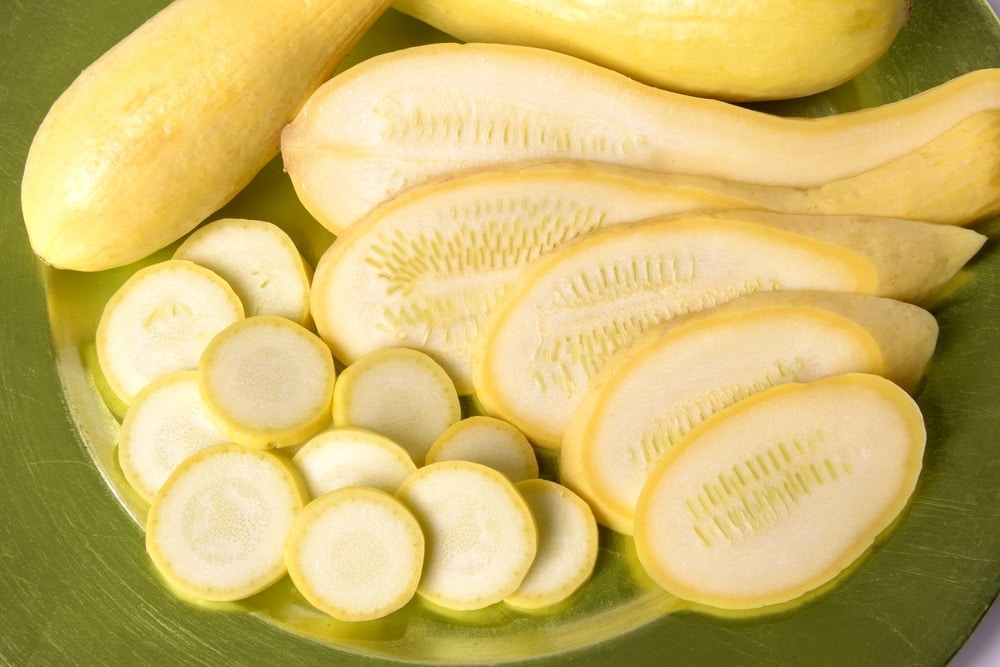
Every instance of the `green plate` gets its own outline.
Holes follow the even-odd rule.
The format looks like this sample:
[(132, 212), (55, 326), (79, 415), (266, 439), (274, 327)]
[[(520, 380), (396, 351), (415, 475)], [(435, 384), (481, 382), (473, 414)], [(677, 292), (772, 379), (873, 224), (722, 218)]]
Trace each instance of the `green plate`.
[[(51, 0), (29, 3), (0, 0), (0, 252), (5, 275), (0, 281), (0, 434), (0, 663), (21, 665), (116, 664), (386, 664), (399, 661), (447, 663), (520, 662), (585, 665), (661, 663), (683, 665), (943, 665), (958, 651), (1000, 591), (1000, 427), (1000, 254), (995, 243), (1000, 220), (981, 226), (992, 239), (934, 306), (941, 325), (940, 343), (919, 398), (929, 431), (925, 468), (911, 506), (895, 530), (832, 589), (793, 608), (763, 616), (722, 618), (682, 609), (634, 568), (628, 540), (604, 534), (598, 575), (569, 605), (557, 613), (527, 615), (499, 606), (457, 618), (416, 601), (384, 621), (354, 625), (339, 624), (311, 610), (286, 582), (242, 604), (203, 606), (174, 596), (162, 583), (144, 553), (141, 523), (145, 506), (130, 492), (114, 462), (115, 421), (104, 405), (91, 373), (93, 333), (102, 303), (135, 267), (98, 274), (47, 271), (30, 253), (20, 212), (19, 181), (29, 143), (47, 108), (79, 71), (165, 4), (164, 0)], [(884, 60), (858, 79), (824, 95), (765, 107), (779, 113), (824, 114), (897, 100), (972, 69), (1000, 66), (1000, 27), (984, 0), (917, 0), (912, 20)], [(299, 207), (277, 160), (224, 213), (275, 220), (289, 229), (313, 261), (331, 240)], [(383, 50), (445, 37), (390, 11), (351, 56), (350, 63)]]

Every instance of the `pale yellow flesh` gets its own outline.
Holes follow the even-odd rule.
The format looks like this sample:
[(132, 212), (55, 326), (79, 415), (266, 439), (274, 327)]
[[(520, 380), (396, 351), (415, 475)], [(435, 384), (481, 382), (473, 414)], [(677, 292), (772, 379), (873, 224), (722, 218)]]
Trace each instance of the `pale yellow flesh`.
[[(717, 305), (748, 293), (781, 289), (812, 289), (898, 297), (923, 296), (952, 276), (982, 244), (983, 236), (962, 228), (894, 220), (818, 218), (749, 212), (723, 212), (664, 218), (600, 230), (581, 237), (533, 262), (510, 286), (483, 325), (473, 351), (472, 371), (477, 397), (489, 414), (511, 421), (537, 445), (558, 448), (571, 415), (594, 376), (614, 352), (644, 330), (671, 317)], [(958, 240), (957, 251), (947, 239)]]
[(339, 236), (320, 261), (313, 285), (312, 304), (318, 330), (340, 360), (348, 363), (382, 346), (401, 345), (424, 351), (444, 366), (461, 394), (472, 393), (469, 354), (485, 314), (493, 308), (505, 288), (533, 258), (588, 230), (653, 216), (702, 209), (760, 208), (794, 213), (883, 215), (964, 225), (1000, 208), (1000, 152), (994, 150), (1000, 131), (1000, 111), (974, 115), (927, 146), (871, 172), (809, 190), (738, 183), (716, 178), (660, 173), (586, 161), (536, 161), (480, 168), (432, 179), (383, 202)]
[(417, 466), (423, 465), (427, 451), (438, 437), (461, 418), (461, 406), (454, 385), (442, 367), (424, 353), (406, 348), (385, 348), (373, 352), (350, 364), (341, 374), (334, 391), (332, 415), (334, 426), (363, 428), (389, 437), (407, 451)]
[(211, 417), (221, 431), (235, 442), (249, 447), (264, 448), (284, 447), (305, 442), (328, 424), (336, 377), (335, 366), (329, 350), (315, 334), (285, 318), (267, 315), (248, 318), (223, 330), (210, 341), (202, 355), (198, 368), (202, 396)]
[(872, 3), (862, 0), (815, 0), (793, 4), (776, 0), (730, 0), (726, 2), (674, 0), (628, 0), (611, 3), (582, 2), (571, 0), (398, 0), (393, 6), (466, 42), (498, 42), (553, 49), (594, 62), (663, 88), (723, 99), (754, 100), (804, 96), (834, 87), (864, 70), (885, 52), (909, 16), (910, 0)]
[(295, 516), (305, 503), (306, 491), (291, 465), (271, 453), (229, 445), (222, 445), (201, 451), (184, 461), (167, 480), (152, 502), (146, 522), (146, 548), (154, 564), (171, 585), (184, 594), (209, 601), (229, 601), (245, 598), (270, 586), (286, 574), (283, 546)]
[(309, 311), (309, 295), (312, 273), (289, 235), (275, 224), (266, 221), (226, 218), (211, 222), (189, 235), (173, 254), (174, 259), (185, 259), (210, 269), (228, 282), (240, 297), (247, 316), (268, 315), (282, 316), (308, 328), (312, 322)]
[(651, 175), (644, 181), (618, 168), (588, 163), (561, 163), (501, 168), (445, 177), (407, 191), (382, 204), (336, 239), (319, 261), (313, 283), (311, 306), (318, 331), (340, 360), (349, 363), (374, 350), (399, 344), (426, 352), (445, 368), (461, 395), (473, 392), (468, 357), (482, 321), (504, 290), (533, 258), (582, 233), (612, 224), (686, 210), (742, 206), (745, 201), (702, 191), (686, 185), (663, 186)]
[(149, 503), (170, 474), (184, 459), (207, 448), (227, 443), (228, 439), (221, 433), (208, 416), (200, 395), (197, 371), (187, 370), (168, 374), (151, 383), (138, 393), (126, 412), (120, 428), (117, 444), (119, 464), (125, 477), (134, 490)]
[(140, 390), (154, 380), (174, 371), (195, 369), (209, 340), (224, 329), (245, 318), (242, 303), (231, 287), (214, 272), (184, 260), (170, 260), (152, 265), (136, 272), (112, 296), (105, 305), (96, 331), (95, 346), (100, 367), (110, 388), (126, 406)]
[(1000, 108), (1000, 70), (982, 70), (959, 77), (925, 93), (876, 108), (818, 118), (781, 118), (715, 100), (692, 97), (645, 86), (606, 69), (564, 55), (533, 48), (478, 43), (465, 45), (441, 44), (411, 48), (373, 58), (345, 72), (318, 89), (282, 135), (282, 156), (301, 201), (320, 222), (337, 234), (390, 195), (437, 175), (486, 164), (541, 158), (587, 159), (661, 171), (712, 176), (731, 180), (798, 187), (814, 187), (867, 172), (919, 149), (976, 112)]
[(831, 580), (864, 553), (905, 507), (921, 470), (926, 435), (919, 408), (905, 392), (887, 380), (871, 375), (847, 374), (809, 383), (782, 385), (756, 395), (707, 420), (662, 458), (647, 482), (636, 509), (635, 542), (640, 563), (657, 583), (683, 599), (720, 608), (749, 609), (793, 600)]
[(285, 560), (291, 580), (311, 604), (334, 618), (344, 621), (368, 621), (384, 617), (401, 608), (415, 595), (423, 566), (425, 542), (421, 528), (411, 513), (397, 500), (383, 491), (364, 487), (351, 487), (332, 491), (312, 500), (296, 517), (285, 546)]
[(351, 486), (375, 488), (388, 493), (394, 493), (402, 483), (416, 468), (408, 452), (388, 437), (360, 428), (341, 427), (323, 431), (309, 440), (293, 457), (293, 462), (300, 471), (313, 498), (331, 491)]
[(537, 609), (551, 606), (566, 600), (588, 580), (594, 571), (599, 551), (599, 539), (597, 523), (589, 506), (584, 500), (562, 485), (545, 479), (530, 479), (519, 482), (515, 485), (527, 503), (536, 521), (538, 534), (538, 549), (531, 567), (516, 591), (505, 599), (506, 603), (520, 608)]
[(473, 415), (454, 424), (438, 437), (428, 450), (425, 459), (426, 464), (450, 460), (462, 460), (476, 462), (499, 471), (514, 483), (538, 477), (539, 468), (534, 449), (523, 434), (507, 422), (489, 416)]
[(461, 610), (481, 609), (501, 601), (515, 591), (525, 576), (537, 553), (537, 528), (529, 507), (512, 483), (500, 473), (486, 466), (466, 461), (447, 461), (424, 466), (406, 480), (397, 493), (397, 497), (414, 513), (424, 530), (427, 547), (425, 567), (417, 592), (431, 602), (448, 609)]
[(752, 294), (690, 316), (675, 318), (648, 330), (611, 357), (596, 376), (573, 413), (562, 442), (559, 473), (563, 482), (587, 497), (604, 525), (631, 535), (635, 504), (647, 477), (663, 455), (697, 425), (726, 407), (778, 384), (808, 381), (840, 373), (863, 372), (904, 378), (912, 388), (933, 352), (937, 327), (931, 314), (915, 306), (882, 298), (838, 293), (781, 291)]
[(180, 238), (241, 190), (278, 150), (280, 129), (293, 118), (309, 94), (330, 75), (344, 54), (391, 3), (387, 0), (328, 0), (320, 3), (301, 0), (176, 0), (89, 66), (52, 106), (32, 142), (22, 179), (22, 207), (31, 246), (41, 259), (58, 268), (94, 271), (124, 265), (142, 258)]

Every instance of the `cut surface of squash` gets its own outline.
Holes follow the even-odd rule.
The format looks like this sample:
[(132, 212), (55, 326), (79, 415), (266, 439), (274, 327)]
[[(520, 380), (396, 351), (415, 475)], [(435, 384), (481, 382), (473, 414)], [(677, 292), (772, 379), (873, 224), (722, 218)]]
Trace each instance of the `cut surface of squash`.
[(100, 367), (110, 388), (126, 406), (142, 388), (157, 378), (170, 372), (196, 369), (201, 355), (210, 338), (228, 326), (244, 318), (243, 305), (231, 286), (214, 272), (184, 260), (167, 260), (139, 270), (128, 279), (106, 303), (98, 325), (95, 344)]
[(920, 409), (907, 393), (883, 377), (861, 374), (844, 374), (803, 384), (782, 384), (747, 399), (703, 422), (660, 460), (641, 493), (635, 515), (635, 543), (640, 562), (656, 583), (684, 600), (724, 609), (751, 609), (793, 600), (831, 580), (869, 549), (906, 506), (921, 470), (926, 435)]
[(221, 433), (208, 416), (200, 395), (197, 371), (176, 371), (153, 381), (137, 394), (123, 418), (118, 439), (118, 460), (124, 475), (130, 484), (147, 502), (151, 502), (156, 493), (172, 472), (182, 461), (201, 450), (227, 443), (228, 439)]
[(656, 215), (708, 208), (753, 207), (752, 193), (728, 193), (692, 178), (677, 178), (605, 164), (562, 161), (499, 166), (444, 176), (409, 189), (384, 202), (342, 233), (320, 260), (313, 285), (312, 306), (318, 332), (345, 364), (381, 347), (400, 346), (422, 350), (438, 361), (453, 379), (460, 395), (473, 392), (468, 358), (483, 318), (493, 307), (505, 288), (531, 260), (579, 234), (620, 222), (643, 219)]
[(362, 487), (345, 487), (322, 495), (310, 501), (296, 517), (285, 545), (285, 560), (289, 575), (296, 587), (311, 604), (340, 621), (365, 621), (381, 618), (401, 608), (415, 595), (422, 571), (425, 549), (425, 541), (420, 526), (409, 510), (391, 495), (377, 489)]
[(329, 350), (318, 336), (288, 319), (277, 316), (255, 316), (234, 324), (214, 337), (203, 352), (198, 368), (201, 393), (210, 414), (219, 429), (237, 443), (250, 447), (266, 448), (283, 447), (304, 442), (325, 427), (330, 422), (330, 409), (336, 377), (334, 362)]
[[(1000, 182), (991, 177), (1000, 167), (1000, 153), (991, 149), (1000, 133), (1000, 111), (976, 114), (920, 151), (866, 173), (816, 188), (802, 189), (741, 183), (710, 177), (660, 173), (609, 164), (581, 161), (533, 161), (485, 167), (439, 177), (407, 189), (377, 206), (341, 234), (320, 260), (311, 295), (318, 332), (345, 364), (381, 347), (402, 346), (425, 351), (445, 367), (461, 395), (473, 393), (469, 357), (483, 319), (527, 263), (577, 235), (617, 223), (700, 209), (762, 209), (802, 214), (861, 214), (925, 220), (928, 214), (943, 222), (963, 223), (1000, 210)], [(976, 238), (975, 234), (946, 235), (965, 241)], [(905, 247), (900, 254), (916, 259)], [(913, 287), (914, 298), (925, 296)], [(941, 162), (951, 171), (942, 173)]]
[(185, 460), (169, 477), (152, 502), (146, 522), (146, 548), (153, 562), (169, 583), (180, 591), (196, 598), (213, 601), (231, 601), (245, 598), (266, 588), (285, 575), (284, 544), (296, 515), (307, 499), (304, 485), (291, 464), (268, 452), (228, 444), (204, 450)]
[(545, 479), (526, 479), (515, 484), (531, 510), (536, 522), (538, 534), (538, 550), (530, 569), (518, 589), (506, 598), (507, 603), (517, 607), (535, 609), (551, 606), (567, 599), (589, 579), (595, 569), (599, 548), (598, 526), (590, 507), (585, 501), (563, 485)]
[(246, 316), (273, 315), (285, 317), (303, 326), (310, 326), (309, 299), (311, 272), (289, 235), (274, 223), (258, 220), (225, 218), (213, 221), (197, 229), (182, 242), (172, 256), (176, 259), (185, 259), (210, 269), (227, 281), (242, 300)]
[(631, 535), (635, 504), (647, 478), (659, 459), (691, 430), (715, 413), (773, 386), (851, 372), (886, 375), (889, 368), (915, 383), (933, 352), (937, 329), (933, 316), (916, 306), (878, 297), (828, 292), (779, 291), (750, 294), (711, 309), (671, 319), (646, 331), (610, 358), (583, 396), (568, 425), (561, 447), (560, 472), (561, 480), (589, 500), (603, 525)]
[(736, 225), (698, 220), (624, 224), (584, 236), (534, 261), (507, 290), (480, 330), (471, 361), (475, 394), (488, 413), (513, 423), (536, 445), (558, 449), (572, 413), (603, 364), (614, 352), (651, 326), (680, 314), (701, 310), (755, 291), (785, 288), (829, 289), (850, 292), (873, 291), (877, 279), (870, 264), (855, 253), (755, 225)]
[(473, 415), (453, 424), (433, 443), (426, 455), (426, 464), (449, 460), (464, 460), (483, 464), (504, 474), (507, 478), (516, 483), (524, 480), (538, 477), (539, 468), (534, 449), (522, 433), (505, 421), (484, 415)]
[(337, 234), (389, 196), (434, 176), (476, 166), (543, 158), (586, 159), (665, 171), (795, 187), (814, 187), (867, 172), (920, 148), (974, 113), (1000, 108), (1000, 69), (971, 72), (916, 96), (874, 108), (815, 118), (779, 117), (727, 103), (662, 91), (570, 56), (535, 48), (476, 43), (472, 44), (436, 44), (409, 48), (374, 57), (340, 74), (319, 88), (281, 135), (284, 164), (304, 205), (322, 224)]
[(461, 395), (473, 392), (468, 359), (481, 322), (510, 282), (533, 259), (577, 235), (615, 223), (692, 209), (752, 206), (752, 202), (683, 182), (673, 185), (662, 176), (592, 163), (559, 162), (498, 167), (445, 176), (407, 190), (383, 203), (341, 234), (318, 262), (312, 293), (312, 308), (318, 331), (340, 360), (349, 363), (378, 348), (401, 346), (425, 351), (447, 370)]
[(385, 435), (406, 449), (417, 466), (423, 465), (427, 450), (444, 431), (461, 418), (461, 406), (454, 384), (441, 366), (423, 352), (404, 348), (384, 348), (367, 354), (345, 368), (335, 386), (333, 401), (333, 423), (335, 427), (353, 426)]
[(424, 532), (427, 550), (423, 575), (417, 592), (431, 602), (448, 609), (463, 610), (480, 609), (501, 601), (516, 590), (524, 578), (537, 553), (537, 531), (535, 521), (529, 507), (514, 485), (501, 473), (481, 464), (464, 461), (447, 461), (424, 466), (406, 480), (396, 495), (416, 516)]
[(294, 455), (292, 460), (300, 471), (313, 498), (334, 490), (350, 486), (375, 488), (390, 494), (394, 493), (406, 478), (417, 469), (408, 451), (387, 437), (361, 428), (341, 427), (323, 431), (312, 438)]
[[(868, 294), (925, 292), (927, 282), (950, 276), (983, 244), (983, 235), (964, 228), (875, 218), (823, 218), (748, 211), (728, 211), (673, 216), (611, 227), (581, 236), (532, 262), (509, 287), (484, 322), (473, 350), (472, 373), (477, 397), (489, 414), (511, 421), (537, 445), (558, 448), (570, 416), (593, 377), (614, 352), (650, 326), (679, 315), (711, 307), (749, 293), (785, 289), (808, 289)], [(962, 252), (954, 252), (942, 240), (958, 233)], [(912, 254), (900, 255), (899, 247), (911, 248)]]

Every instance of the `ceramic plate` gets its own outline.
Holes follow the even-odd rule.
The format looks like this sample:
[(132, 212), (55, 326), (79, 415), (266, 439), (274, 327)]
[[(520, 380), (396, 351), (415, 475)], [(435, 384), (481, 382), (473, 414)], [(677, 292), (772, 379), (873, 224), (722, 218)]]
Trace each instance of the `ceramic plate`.
[[(24, 4), (6, 0), (0, 4), (0, 238), (4, 276), (0, 282), (0, 434), (0, 662), (11, 664), (304, 664), (375, 665), (399, 662), (572, 664), (779, 665), (944, 665), (962, 645), (1000, 591), (1000, 396), (1000, 254), (994, 240), (1000, 228), (996, 220), (980, 227), (992, 239), (933, 307), (941, 325), (941, 341), (918, 399), (930, 433), (924, 471), (911, 505), (900, 524), (831, 590), (795, 607), (769, 615), (721, 618), (682, 608), (648, 582), (634, 564), (628, 540), (604, 534), (597, 576), (567, 607), (532, 616), (499, 606), (454, 618), (417, 600), (385, 621), (341, 625), (311, 610), (286, 582), (239, 605), (202, 605), (178, 598), (164, 586), (144, 553), (141, 525), (145, 507), (126, 486), (114, 458), (115, 420), (102, 401), (92, 374), (94, 329), (103, 301), (136, 267), (95, 274), (47, 271), (30, 253), (20, 212), (19, 183), (29, 143), (47, 108), (79, 71), (165, 4), (164, 0), (51, 0)], [(916, 0), (912, 19), (886, 57), (870, 71), (830, 93), (764, 108), (777, 113), (828, 114), (903, 98), (972, 69), (1000, 66), (1000, 25), (983, 0)], [(277, 160), (222, 214), (270, 219), (287, 227), (313, 262), (331, 239), (300, 209)], [(377, 52), (445, 37), (392, 11), (381, 19), (344, 66)]]

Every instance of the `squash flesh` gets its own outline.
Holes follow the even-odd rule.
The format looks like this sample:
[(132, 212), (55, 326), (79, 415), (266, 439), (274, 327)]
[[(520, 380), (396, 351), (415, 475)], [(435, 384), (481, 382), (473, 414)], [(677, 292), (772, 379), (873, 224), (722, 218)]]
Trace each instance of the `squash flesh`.
[[(898, 297), (924, 291), (928, 283), (953, 276), (938, 272), (944, 264), (951, 268), (951, 251), (938, 235), (957, 233), (973, 242), (973, 254), (984, 240), (980, 234), (959, 228), (891, 220), (825, 220), (749, 212), (724, 212), (658, 219), (596, 231), (534, 261), (507, 290), (482, 327), (473, 351), (472, 371), (477, 397), (488, 412), (512, 422), (537, 445), (558, 448), (573, 410), (592, 379), (615, 350), (652, 325), (680, 314), (701, 310), (749, 293), (779, 289), (814, 289)], [(896, 248), (912, 233), (911, 246), (925, 250), (927, 262), (900, 255)], [(954, 271), (972, 255), (964, 247)], [(879, 238), (895, 238), (898, 244), (880, 245)]]
[(423, 465), (428, 449), (447, 429), (461, 419), (461, 405), (453, 383), (439, 364), (422, 352), (405, 348), (383, 348), (370, 353), (346, 367), (334, 388), (332, 418), (335, 427), (352, 427), (370, 430), (390, 438), (404, 448), (418, 467)]
[[(988, 112), (969, 119), (971, 127), (933, 151), (903, 158), (895, 178), (880, 170), (808, 190), (746, 184), (705, 177), (659, 173), (591, 162), (543, 161), (483, 168), (440, 177), (409, 189), (378, 206), (339, 236), (320, 261), (313, 285), (312, 305), (318, 330), (338, 358), (347, 364), (378, 348), (399, 345), (421, 350), (436, 359), (448, 372), (461, 395), (473, 392), (468, 358), (485, 315), (529, 262), (564, 242), (590, 230), (648, 217), (704, 209), (758, 208), (803, 213), (892, 211), (916, 218), (924, 211), (918, 197), (941, 204), (943, 222), (958, 223), (1000, 204), (1000, 183), (982, 171), (984, 193), (964, 217), (945, 217), (943, 209), (960, 216), (962, 194), (940, 197), (941, 188), (974, 188), (974, 178), (957, 177), (967, 172), (966, 151), (992, 159), (1000, 169), (996, 151), (975, 141), (983, 124), (1000, 133), (1000, 114)], [(912, 177), (930, 171), (927, 160), (947, 159), (957, 173), (937, 184)], [(974, 233), (944, 233), (957, 258), (965, 258), (963, 246), (980, 242)], [(912, 192), (882, 206), (888, 182), (912, 183)], [(910, 262), (925, 254), (922, 244), (908, 245), (899, 252)], [(908, 296), (918, 301), (941, 286), (937, 280)], [(871, 245), (899, 243), (881, 234)]]
[(699, 423), (740, 400), (782, 383), (807, 381), (846, 372), (863, 372), (904, 378), (913, 386), (933, 352), (937, 329), (932, 315), (918, 307), (889, 299), (837, 293), (780, 291), (751, 294), (720, 306), (650, 328), (609, 359), (584, 394), (569, 423), (561, 446), (560, 475), (567, 484), (588, 497), (605, 526), (631, 535), (635, 504), (647, 477), (661, 457)]
[(876, 108), (819, 118), (781, 118), (714, 100), (697, 98), (652, 88), (572, 57), (538, 49), (491, 44), (438, 44), (410, 48), (368, 60), (334, 78), (315, 92), (292, 123), (282, 132), (282, 156), (301, 202), (325, 226), (337, 234), (390, 195), (436, 175), (485, 164), (544, 158), (587, 159), (645, 168), (796, 187), (813, 187), (868, 171), (920, 148), (974, 113), (1000, 107), (1000, 69), (973, 72), (911, 98)]
[(636, 550), (645, 569), (661, 586), (688, 601), (726, 609), (755, 608), (792, 600), (826, 583), (860, 557), (903, 510), (915, 486), (921, 467), (926, 435), (920, 410), (907, 394), (887, 380), (872, 375), (846, 374), (805, 384), (781, 385), (740, 403), (705, 422), (659, 462), (644, 489), (636, 510)]
[(187, 237), (174, 252), (173, 258), (191, 261), (216, 273), (232, 286), (243, 303), (246, 316), (271, 315), (282, 316), (308, 328), (312, 323), (308, 307), (312, 271), (287, 233), (275, 224), (259, 220), (224, 218), (207, 223)]
[(201, 354), (214, 336), (245, 317), (243, 304), (230, 285), (212, 271), (185, 260), (169, 260), (142, 269), (133, 274), (110, 298), (102, 311), (95, 338), (97, 357), (105, 379), (117, 398), (127, 406), (140, 390), (156, 379), (172, 372), (197, 368)]
[(199, 383), (202, 398), (213, 421), (232, 441), (247, 447), (267, 449), (295, 445), (310, 439), (329, 424), (332, 398), (335, 390), (336, 368), (328, 349), (315, 334), (288, 319), (272, 315), (260, 315), (244, 319), (224, 329), (211, 339), (202, 354), (198, 365)]
[(384, 617), (401, 608), (415, 595), (423, 564), (425, 547), (424, 536), (415, 518), (399, 501), (384, 491), (358, 486), (334, 490), (310, 501), (296, 517), (285, 544), (285, 560), (289, 574), (296, 587), (312, 605), (340, 621), (368, 621)]
[(517, 589), (527, 573), (537, 553), (537, 527), (529, 507), (512, 482), (499, 472), (480, 464), (463, 461), (444, 461), (421, 467), (403, 483), (396, 495), (416, 516), (425, 533), (427, 548), (424, 572), (416, 592), (431, 602), (447, 609), (464, 610), (482, 609), (503, 600)]
[(483, 318), (491, 310), (505, 289), (532, 260), (568, 240), (593, 229), (660, 214), (696, 209), (746, 205), (744, 200), (678, 182), (676, 187), (601, 165), (578, 163), (541, 163), (443, 177), (384, 202), (338, 237), (318, 263), (312, 289), (311, 306), (317, 329), (339, 359), (348, 364), (377, 349), (403, 345), (426, 352), (446, 369), (461, 395), (473, 392), (468, 358)]
[(177, 467), (157, 493), (150, 507), (146, 523), (146, 549), (154, 564), (172, 586), (179, 591), (203, 600), (228, 601), (243, 599), (272, 585), (286, 573), (282, 547), (296, 515), (306, 502), (307, 494), (300, 477), (289, 462), (268, 452), (224, 444), (204, 450), (188, 458)]

